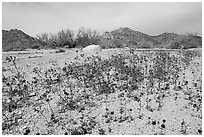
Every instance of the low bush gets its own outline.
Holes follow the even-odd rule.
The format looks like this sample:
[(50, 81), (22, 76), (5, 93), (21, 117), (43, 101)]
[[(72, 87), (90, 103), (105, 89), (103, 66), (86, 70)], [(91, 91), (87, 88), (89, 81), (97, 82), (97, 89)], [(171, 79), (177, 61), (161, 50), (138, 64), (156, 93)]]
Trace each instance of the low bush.
[(33, 49), (40, 49), (41, 45), (39, 44), (34, 44), (30, 47)]
[[(153, 134), (168, 134), (172, 127), (181, 127), (172, 132), (179, 134), (196, 134), (196, 130), (201, 133), (202, 113), (202, 78), (199, 82), (199, 75), (202, 71), (201, 66), (197, 65), (193, 72), (192, 68), (193, 82), (189, 81), (186, 77), (185, 70), (192, 61), (192, 59), (199, 55), (193, 52), (182, 51), (171, 55), (168, 51), (144, 52), (137, 54), (133, 51), (128, 55), (122, 54), (115, 54), (107, 59), (103, 59), (99, 56), (94, 56), (81, 58), (80, 56), (76, 57), (72, 62), (68, 63), (61, 67), (55, 65), (43, 71), (40, 67), (33, 68), (33, 75), (31, 80), (27, 79), (26, 75), (19, 70), (16, 58), (11, 56), (6, 58), (11, 68), (15, 70), (12, 76), (6, 76), (6, 69), (3, 69), (2, 84), (2, 134), (20, 134), (29, 135), (27, 134), (44, 135), (63, 134), (67, 135), (104, 134), (147, 134), (143, 132), (148, 130)], [(161, 130), (158, 126), (158, 130), (151, 130), (160, 122), (153, 119), (171, 108), (171, 116), (168, 116), (161, 125)], [(190, 115), (195, 115), (197, 120), (193, 125), (196, 125), (193, 133), (187, 131), (191, 130), (185, 126), (185, 121), (190, 121), (196, 118), (189, 118)], [(176, 117), (179, 113), (189, 115), (187, 116), (181, 115), (175, 120), (183, 122), (172, 122), (173, 113)], [(123, 132), (115, 128), (114, 127), (124, 126), (126, 131)], [(134, 126), (129, 128), (126, 124), (136, 125), (140, 123), (139, 127)], [(188, 108), (184, 112), (183, 101)], [(58, 53), (66, 51), (59, 48)], [(172, 106), (164, 104), (170, 101)], [(142, 132), (141, 125), (146, 127)], [(166, 120), (171, 121), (165, 126)], [(191, 121), (187, 125), (192, 126)], [(190, 90), (190, 85), (194, 86)], [(190, 110), (190, 114), (185, 112)]]

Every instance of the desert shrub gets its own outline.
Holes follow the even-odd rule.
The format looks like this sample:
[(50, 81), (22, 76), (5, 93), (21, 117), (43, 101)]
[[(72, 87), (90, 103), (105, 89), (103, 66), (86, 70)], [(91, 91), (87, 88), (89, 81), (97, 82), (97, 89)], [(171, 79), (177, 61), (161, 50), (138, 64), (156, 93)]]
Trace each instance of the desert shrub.
[(56, 35), (52, 34), (44, 33), (41, 34), (40, 34), (36, 36), (38, 40), (39, 39), (41, 41), (45, 42), (47, 46), (48, 47), (52, 48), (56, 46), (55, 42), (56, 44)]
[(87, 46), (90, 45), (94, 44), (96, 45), (100, 44), (100, 36), (96, 31), (92, 31), (91, 29), (86, 30), (85, 28), (81, 28), (77, 33), (75, 41), (76, 41), (76, 47), (82, 47), (82, 48)]
[(47, 42), (48, 40), (49, 35), (46, 33), (41, 33), (43, 34), (38, 34), (36, 37), (41, 41)]
[(87, 46), (93, 44), (97, 45), (100, 44), (100, 35), (96, 31), (92, 31), (91, 29), (80, 28), (77, 33), (75, 38), (74, 32), (68, 29), (66, 30), (62, 30), (60, 31), (56, 34), (50, 34), (44, 33), (40, 35), (37, 35), (37, 37), (40, 41), (45, 42), (46, 42), (46, 45), (51, 48), (60, 47), (68, 46), (69, 48), (80, 47), (82, 48)]
[(68, 30), (62, 30), (58, 32), (57, 42), (56, 40), (56, 42), (58, 47), (64, 47), (66, 45), (70, 45), (68, 46), (73, 47), (74, 41), (74, 34), (71, 30), (67, 29)]
[(73, 31), (72, 31), (68, 29), (66, 30), (62, 30), (60, 31), (56, 34), (50, 34), (44, 33), (40, 35), (37, 35), (37, 38), (42, 41), (43, 41), (44, 43), (45, 41), (49, 48), (50, 47), (52, 48), (57, 47), (65, 47), (63, 46), (67, 45), (71, 48), (72, 47), (74, 47), (75, 43), (74, 39), (74, 35)]
[[(6, 76), (6, 69), (3, 69), (2, 84), (2, 134), (9, 134), (66, 134), (80, 135), (85, 134), (95, 134), (98, 129), (98, 134), (119, 134), (115, 132), (111, 133), (111, 125), (108, 129), (103, 127), (114, 123), (119, 125), (126, 124), (129, 122), (137, 122), (148, 116), (146, 112), (157, 113), (161, 110), (164, 105), (164, 101), (170, 97), (176, 100), (179, 96), (176, 91), (183, 92), (182, 97), (192, 106), (198, 110), (196, 113), (198, 118), (203, 119), (198, 116), (202, 113), (201, 89), (189, 92), (182, 91), (182, 88), (188, 86), (188, 82), (180, 79), (179, 77), (183, 77), (183, 70), (179, 68), (182, 66), (181, 57), (189, 62), (195, 54), (184, 50), (184, 57), (180, 56), (175, 56), (175, 53), (171, 55), (169, 51), (143, 52), (142, 54), (138, 54), (133, 51), (128, 55), (122, 54), (115, 54), (107, 59), (103, 59), (99, 56), (83, 57), (85, 58), (76, 57), (73, 62), (67, 63), (61, 67), (55, 65), (43, 71), (38, 66), (33, 69), (34, 74), (31, 81), (27, 81), (26, 75), (23, 75), (17, 65), (15, 57), (7, 57), (6, 59), (16, 70), (12, 76)], [(199, 89), (202, 82), (195, 85)], [(127, 106), (131, 102), (135, 102), (133, 106)], [(118, 101), (116, 106), (111, 103)], [(26, 130), (21, 130), (22, 125)], [(152, 100), (155, 104), (152, 108)], [(155, 124), (152, 125), (156, 125), (156, 121), (151, 121)], [(96, 112), (100, 111), (100, 116)], [(174, 90), (170, 87), (175, 87)], [(172, 90), (176, 92), (171, 93)], [(128, 113), (133, 111), (135, 113)]]
[(30, 47), (33, 49), (38, 49), (42, 46), (39, 44), (35, 44)]
[(39, 41), (38, 41), (40, 45), (45, 46), (49, 45), (48, 44), (48, 34), (46, 33), (41, 33), (43, 34), (39, 35), (36, 36)]

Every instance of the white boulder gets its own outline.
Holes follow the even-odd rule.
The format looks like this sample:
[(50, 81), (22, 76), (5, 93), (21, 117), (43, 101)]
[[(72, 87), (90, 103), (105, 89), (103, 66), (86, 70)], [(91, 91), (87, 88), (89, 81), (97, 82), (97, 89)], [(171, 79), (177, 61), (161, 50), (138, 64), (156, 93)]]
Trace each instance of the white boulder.
[(82, 51), (83, 53), (88, 55), (89, 54), (96, 54), (100, 53), (101, 49), (101, 46), (99, 45), (90, 45), (82, 49)]

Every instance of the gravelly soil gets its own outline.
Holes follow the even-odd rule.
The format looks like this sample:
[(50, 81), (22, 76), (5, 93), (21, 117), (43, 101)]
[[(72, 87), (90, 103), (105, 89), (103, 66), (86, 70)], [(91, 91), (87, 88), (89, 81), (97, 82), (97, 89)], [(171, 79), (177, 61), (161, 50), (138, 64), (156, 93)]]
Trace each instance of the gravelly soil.
[[(157, 97), (161, 95), (157, 90), (158, 85), (155, 82), (155, 88), (152, 88), (152, 94), (148, 95), (146, 94), (142, 95), (139, 102), (136, 98), (128, 97), (128, 92), (121, 91), (109, 94), (108, 99), (104, 96), (93, 97), (95, 101), (94, 107), (88, 107), (80, 113), (78, 110), (71, 110), (63, 113), (59, 113), (61, 108), (58, 108), (57, 102), (60, 98), (56, 92), (51, 95), (52, 100), (50, 103), (55, 113), (58, 120), (64, 120), (59, 124), (53, 124), (48, 130), (45, 120), (42, 116), (36, 115), (32, 108), (26, 108), (26, 114), (18, 127), (11, 130), (4, 130), (2, 134), (24, 134), (25, 130), (28, 126), (30, 130), (29, 134), (71, 134), (82, 125), (81, 119), (83, 116), (83, 122), (86, 123), (92, 124), (96, 122), (92, 128), (91, 132), (88, 134), (92, 134), (135, 135), (151, 135), (155, 134), (178, 135), (182, 134), (187, 135), (193, 135), (202, 134), (202, 62), (201, 55), (193, 59), (186, 69), (181, 64), (182, 73), (178, 82), (182, 89), (175, 89), (175, 87), (170, 85), (168, 90), (163, 91), (164, 96), (159, 104)], [(41, 67), (43, 72), (53, 66), (58, 67), (64, 66), (65, 62), (70, 63), (78, 56), (80, 56), (81, 52), (76, 52), (76, 49), (68, 50), (64, 53), (57, 53), (53, 50), (45, 51), (38, 51), (10, 53), (3, 53), (2, 66), (5, 70), (4, 74), (7, 76), (17, 71), (7, 63), (5, 59), (6, 57), (11, 55), (17, 57), (17, 65), (21, 71), (27, 75), (28, 80), (32, 80), (33, 75), (32, 71), (34, 67)], [(103, 50), (99, 55), (104, 59), (108, 58), (115, 53), (120, 53), (129, 54), (124, 50)], [(46, 104), (44, 116), (49, 118), (51, 113), (48, 106)], [(142, 91), (135, 91), (131, 93), (136, 96)], [(144, 85), (141, 85), (143, 91), (147, 90)], [(163, 105), (162, 109), (158, 110), (158, 105)], [(34, 100), (39, 98), (37, 96), (31, 99)], [(139, 51), (138, 54), (143, 54), (144, 52)], [(186, 80), (189, 84), (184, 84)], [(91, 117), (94, 121), (90, 122)], [(81, 90), (76, 88), (73, 90)], [(62, 88), (58, 90), (62, 92)], [(120, 97), (122, 93), (124, 97)], [(147, 99), (148, 101), (148, 108), (147, 108)], [(57, 91), (58, 86), (56, 86)]]

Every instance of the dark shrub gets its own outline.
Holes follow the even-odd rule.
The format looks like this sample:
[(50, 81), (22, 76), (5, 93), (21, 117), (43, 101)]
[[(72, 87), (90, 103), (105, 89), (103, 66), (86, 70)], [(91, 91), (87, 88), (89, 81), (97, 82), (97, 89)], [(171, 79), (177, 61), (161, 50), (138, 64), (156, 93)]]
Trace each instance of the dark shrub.
[(33, 49), (40, 49), (41, 45), (37, 44), (34, 44), (30, 47)]
[(81, 28), (77, 33), (75, 43), (76, 41), (75, 45), (76, 43), (76, 47), (80, 47), (83, 48), (89, 45), (95, 44), (96, 45), (100, 44), (100, 35), (95, 31), (90, 30), (92, 29), (88, 29), (88, 30), (84, 28)]

